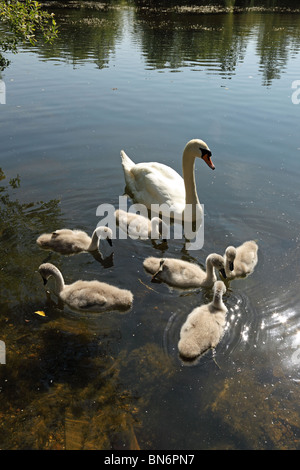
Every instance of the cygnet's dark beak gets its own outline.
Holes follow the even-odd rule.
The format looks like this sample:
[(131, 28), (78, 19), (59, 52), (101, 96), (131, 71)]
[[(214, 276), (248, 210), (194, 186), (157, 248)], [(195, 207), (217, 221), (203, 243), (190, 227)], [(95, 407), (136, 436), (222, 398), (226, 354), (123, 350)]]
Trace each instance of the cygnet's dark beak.
[(225, 269), (223, 268), (219, 270), (219, 271), (224, 279), (228, 278), (227, 277), (225, 271)]
[(163, 265), (165, 260), (163, 258), (161, 261), (160, 259), (160, 264), (159, 268), (156, 273), (153, 274), (151, 280), (151, 282), (159, 282), (161, 281), (157, 280), (156, 276), (163, 270)]
[(161, 267), (160, 267), (157, 272), (153, 274), (151, 278), (151, 282), (160, 282), (157, 278), (156, 276), (162, 271)]
[(44, 287), (47, 283), (47, 279), (42, 276)]
[(110, 246), (112, 246), (112, 240), (109, 238), (106, 239)]
[(234, 269), (234, 264), (232, 260), (230, 263), (229, 261), (229, 267), (230, 271), (233, 271)]

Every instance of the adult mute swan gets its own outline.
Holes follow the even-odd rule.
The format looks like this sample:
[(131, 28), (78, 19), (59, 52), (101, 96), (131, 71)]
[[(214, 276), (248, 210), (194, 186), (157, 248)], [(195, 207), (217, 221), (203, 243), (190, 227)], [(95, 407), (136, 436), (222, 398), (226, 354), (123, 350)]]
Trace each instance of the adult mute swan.
[(137, 239), (137, 238), (144, 239), (157, 239), (161, 238), (165, 239), (168, 233), (168, 228), (166, 224), (158, 217), (154, 217), (150, 220), (147, 218), (139, 214), (127, 212), (121, 209), (117, 209), (114, 214), (118, 225), (124, 232), (129, 234), (130, 238)]
[(231, 280), (237, 278), (245, 277), (253, 272), (256, 265), (258, 261), (258, 246), (256, 242), (251, 240), (243, 243), (243, 244), (236, 248), (232, 246), (227, 247), (224, 255), (226, 279)]
[(45, 286), (50, 276), (55, 277), (57, 296), (71, 308), (78, 311), (95, 312), (100, 313), (104, 311), (117, 309), (118, 310), (129, 309), (132, 305), (133, 299), (133, 295), (130, 291), (116, 287), (106, 283), (95, 280), (91, 281), (87, 281), (79, 280), (69, 285), (65, 285), (63, 275), (57, 267), (50, 263), (45, 263), (39, 266), (39, 272), (43, 279)]
[(188, 142), (183, 150), (182, 161), (183, 178), (172, 168), (161, 163), (153, 162), (135, 164), (122, 149), (121, 154), (122, 163), (126, 185), (133, 198), (138, 202), (146, 206), (150, 211), (153, 204), (166, 205), (165, 211), (163, 207), (159, 211), (169, 217), (172, 211), (174, 220), (183, 221), (198, 221), (203, 215), (203, 211), (199, 201), (196, 187), (194, 171), (195, 158), (198, 157), (204, 160), (211, 169), (215, 169), (211, 159), (211, 152), (206, 143), (199, 139), (193, 139)]
[(152, 281), (161, 281), (166, 283), (173, 287), (182, 288), (212, 287), (216, 279), (215, 268), (220, 271), (225, 278), (226, 276), (224, 268), (225, 266), (223, 256), (213, 253), (206, 258), (206, 272), (201, 267), (194, 263), (174, 258), (161, 258), (149, 257), (144, 260), (143, 265), (146, 270), (152, 274)]
[(50, 233), (46, 233), (39, 236), (36, 241), (41, 248), (58, 252), (62, 254), (73, 254), (85, 251), (95, 251), (98, 247), (101, 239), (106, 239), (111, 246), (112, 244), (112, 231), (109, 227), (103, 226), (99, 226), (94, 231), (91, 238), (84, 232), (80, 230), (61, 229)]
[(222, 281), (217, 281), (214, 285), (213, 301), (208, 304), (195, 308), (188, 316), (180, 331), (180, 339), (178, 343), (178, 347), (180, 355), (185, 358), (191, 360), (204, 353), (208, 350), (216, 347), (223, 335), (226, 322), (226, 314), (228, 310), (223, 301), (223, 296), (226, 291), (226, 287)]

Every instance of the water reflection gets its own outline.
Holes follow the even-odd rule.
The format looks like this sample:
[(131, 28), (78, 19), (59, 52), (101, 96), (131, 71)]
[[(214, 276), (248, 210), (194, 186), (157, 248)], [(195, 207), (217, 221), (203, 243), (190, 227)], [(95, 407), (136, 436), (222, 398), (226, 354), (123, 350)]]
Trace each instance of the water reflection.
[(57, 59), (72, 64), (74, 68), (79, 66), (88, 60), (92, 60), (96, 65), (100, 69), (107, 67), (110, 59), (113, 55), (115, 51), (117, 42), (122, 36), (124, 28), (124, 12), (120, 8), (114, 7), (109, 8), (104, 4), (95, 2), (92, 6), (87, 2), (86, 8), (82, 8), (82, 4), (77, 4), (59, 6), (57, 10), (51, 1), (49, 8), (55, 12), (56, 21), (59, 25), (60, 34), (55, 42), (47, 47), (38, 48), (40, 54), (44, 59), (49, 60)]
[[(40, 56), (46, 59), (56, 59), (70, 63), (75, 67), (82, 65), (86, 61), (91, 61), (99, 68), (107, 67), (112, 60), (120, 41), (126, 37), (140, 46), (147, 66), (152, 69), (177, 71), (184, 67), (191, 67), (196, 70), (219, 75), (228, 78), (234, 75), (239, 64), (243, 62), (247, 49), (254, 47), (258, 60), (259, 72), (262, 76), (263, 85), (269, 86), (285, 72), (289, 57), (298, 55), (300, 48), (300, 16), (280, 13), (267, 15), (260, 12), (260, 7), (253, 8), (253, 2), (249, 2), (250, 9), (234, 14), (230, 9), (222, 14), (215, 6), (217, 15), (200, 7), (171, 5), (160, 8), (137, 2), (136, 6), (129, 5), (121, 7), (116, 3), (93, 3), (85, 2), (85, 7), (76, 8), (76, 3), (72, 1), (72, 5), (66, 5), (67, 15), (64, 9), (56, 9), (54, 4), (49, 5), (55, 13), (60, 29), (59, 37), (52, 46), (38, 48)], [(264, 3), (270, 11), (271, 6)]]

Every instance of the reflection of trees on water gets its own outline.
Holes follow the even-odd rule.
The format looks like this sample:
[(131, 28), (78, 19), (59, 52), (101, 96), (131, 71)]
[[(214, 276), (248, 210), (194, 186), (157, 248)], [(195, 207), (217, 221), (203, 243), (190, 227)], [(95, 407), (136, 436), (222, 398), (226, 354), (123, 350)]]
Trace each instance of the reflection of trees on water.
[(122, 25), (123, 19), (122, 10), (115, 8), (99, 8), (76, 8), (72, 9), (66, 8), (56, 10), (52, 8), (55, 13), (56, 20), (59, 25), (59, 38), (51, 45), (45, 45), (39, 51), (44, 58), (49, 59), (56, 57), (65, 61), (72, 63), (75, 67), (84, 61), (92, 58), (99, 68), (104, 68), (108, 64), (110, 57), (114, 54), (116, 42), (122, 35)]
[(274, 14), (275, 15), (265, 15), (264, 22), (258, 31), (257, 48), (257, 54), (260, 59), (260, 70), (263, 75), (263, 85), (270, 85), (272, 80), (280, 78), (281, 75), (285, 68), (290, 56), (298, 52), (299, 52), (300, 38), (300, 20), (299, 15), (297, 16), (298, 22), (298, 29), (294, 26), (293, 31), (289, 33), (289, 25), (282, 21), (282, 16)]
[(256, 52), (259, 58), (260, 71), (263, 75), (263, 82), (266, 86), (274, 79), (280, 77), (291, 53), (298, 53), (300, 43), (300, 29), (295, 26), (294, 22), (296, 17), (300, 27), (300, 19), (298, 15), (262, 14), (251, 12), (240, 14), (203, 15), (192, 13), (181, 14), (177, 13), (157, 15), (157, 13), (141, 10), (136, 13), (137, 22), (136, 33), (140, 35), (143, 52), (148, 64), (154, 68), (176, 68), (183, 67), (192, 63), (205, 67), (208, 71), (213, 67), (215, 73), (229, 76), (234, 73), (238, 63), (243, 61), (248, 44), (254, 37), (256, 41)]
[(92, 3), (88, 2), (80, 3), (81, 7), (71, 7), (59, 9), (55, 12), (57, 21), (60, 26), (60, 37), (52, 46), (43, 46), (40, 50), (41, 55), (46, 58), (58, 57), (63, 60), (72, 62), (75, 66), (86, 60), (92, 60), (100, 68), (107, 66), (116, 49), (116, 44), (125, 38), (139, 44), (148, 67), (155, 69), (176, 69), (187, 66), (197, 66), (206, 71), (228, 77), (235, 73), (237, 65), (244, 60), (245, 54), (250, 41), (255, 41), (259, 65), (259, 71), (263, 76), (263, 84), (268, 85), (275, 79), (280, 77), (290, 56), (299, 52), (300, 38), (300, 29), (295, 22), (300, 26), (300, 18), (298, 14), (262, 13), (252, 10), (262, 4), (270, 8), (274, 6), (274, 2), (240, 1), (224, 0), (224, 5), (237, 7), (243, 5), (251, 8), (242, 13), (231, 13), (207, 14), (201, 13), (201, 3), (208, 5), (216, 2), (197, 2), (197, 7), (181, 8), (186, 2), (176, 2), (176, 6), (157, 8), (157, 4), (139, 1), (133, 2)]
[(219, 12), (223, 10), (227, 11), (227, 10), (231, 9), (238, 12), (241, 9), (254, 9), (254, 8), (263, 10), (274, 11), (296, 10), (299, 6), (295, 4), (295, 0), (281, 0), (279, 3), (278, 0), (195, 0), (192, 2), (189, 0), (131, 0), (131, 2), (139, 6), (158, 7), (185, 6), (195, 8), (203, 8), (204, 12), (207, 7), (212, 8), (212, 12)]
[[(210, 15), (176, 14), (163, 20), (154, 18), (143, 12), (136, 15), (140, 24), (139, 30), (144, 54), (147, 58), (148, 64), (155, 68), (177, 68), (192, 64), (209, 69), (214, 68), (215, 72), (229, 74), (234, 71), (238, 62), (243, 60), (247, 44), (247, 39), (250, 31), (246, 31), (241, 35), (241, 16), (221, 15), (211, 17)], [(149, 17), (151, 26), (149, 27)]]

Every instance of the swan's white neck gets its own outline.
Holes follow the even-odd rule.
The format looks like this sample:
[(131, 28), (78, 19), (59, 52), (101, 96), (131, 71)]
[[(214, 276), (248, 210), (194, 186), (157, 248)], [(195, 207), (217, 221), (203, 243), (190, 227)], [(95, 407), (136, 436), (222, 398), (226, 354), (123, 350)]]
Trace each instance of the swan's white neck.
[[(185, 212), (186, 214), (190, 214), (191, 210), (192, 215), (191, 219), (194, 221), (200, 216), (202, 215), (202, 208), (200, 204), (197, 192), (194, 169), (195, 171), (195, 156), (189, 148), (185, 148), (183, 154), (182, 162), (183, 176), (185, 188), (185, 203), (189, 208), (188, 212), (186, 207)], [(190, 215), (185, 216), (190, 218)]]
[(182, 165), (183, 169), (183, 177), (185, 186), (186, 196), (186, 204), (199, 204), (199, 201), (197, 193), (195, 178), (194, 172), (195, 162), (196, 157), (191, 155), (186, 149), (183, 155)]

